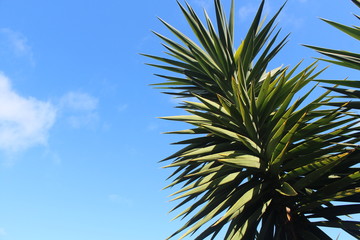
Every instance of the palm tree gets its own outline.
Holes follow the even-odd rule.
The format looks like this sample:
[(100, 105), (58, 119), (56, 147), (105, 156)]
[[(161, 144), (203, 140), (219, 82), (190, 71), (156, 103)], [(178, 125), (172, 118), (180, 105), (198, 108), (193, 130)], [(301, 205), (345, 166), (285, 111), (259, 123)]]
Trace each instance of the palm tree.
[(287, 41), (287, 36), (278, 40), (281, 32), (273, 26), (281, 9), (268, 22), (262, 21), (263, 0), (246, 35), (238, 48), (234, 51), (234, 4), (232, 0), (229, 19), (225, 16), (220, 0), (214, 0), (217, 30), (205, 11), (205, 24), (201, 21), (191, 6), (179, 4), (181, 10), (197, 38), (197, 43), (160, 18), (165, 25), (181, 42), (175, 41), (155, 32), (163, 41), (169, 57), (145, 55), (163, 63), (151, 65), (173, 73), (168, 75), (157, 75), (167, 81), (156, 86), (183, 100), (178, 106), (189, 113), (189, 115), (164, 117), (164, 119), (188, 123), (191, 128), (169, 133), (189, 136), (186, 140), (175, 143), (186, 146), (162, 161), (171, 161), (166, 167), (174, 169), (169, 187), (178, 186), (180, 190), (174, 193), (174, 200), (181, 200), (173, 210), (183, 209), (175, 218), (185, 217), (187, 223), (167, 239), (182, 233), (179, 239), (194, 233), (199, 234), (194, 238), (200, 240), (210, 237), (214, 239), (221, 231), (227, 240), (250, 239), (331, 239), (320, 227), (332, 227), (342, 229), (356, 238), (360, 238), (359, 221), (345, 220), (344, 216), (360, 212), (359, 184), (360, 172), (357, 166), (359, 152), (345, 145), (355, 143), (358, 135), (355, 131), (356, 118), (340, 107), (322, 105), (331, 101), (330, 90), (313, 99), (309, 99), (309, 95), (316, 87), (304, 93), (304, 87), (309, 85), (324, 70), (317, 70), (316, 62), (302, 69), (300, 63), (293, 68), (281, 67), (268, 71), (268, 65)]

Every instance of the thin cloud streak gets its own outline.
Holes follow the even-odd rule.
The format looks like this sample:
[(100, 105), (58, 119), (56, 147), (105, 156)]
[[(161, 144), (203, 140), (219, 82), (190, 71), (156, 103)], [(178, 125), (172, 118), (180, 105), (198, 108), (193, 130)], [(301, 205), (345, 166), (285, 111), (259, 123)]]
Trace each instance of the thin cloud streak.
[(13, 30), (9, 28), (1, 28), (0, 30), (0, 34), (1, 34), (3, 39), (5, 40), (7, 47), (9, 47), (13, 54), (18, 57), (23, 57), (28, 58), (28, 59), (32, 65), (36, 64), (34, 59), (32, 50), (30, 46), (26, 37), (21, 33)]
[(60, 103), (60, 107), (65, 108), (72, 110), (79, 111), (92, 111), (96, 109), (98, 104), (98, 99), (95, 98), (86, 93), (80, 92), (68, 92), (61, 98)]
[(109, 194), (108, 196), (108, 200), (111, 202), (123, 205), (126, 205), (128, 207), (132, 207), (134, 204), (132, 200), (121, 196), (118, 194)]
[(97, 111), (98, 105), (98, 99), (86, 93), (80, 92), (68, 92), (60, 99), (59, 109), (63, 114), (67, 122), (71, 127), (75, 128), (88, 127), (92, 128), (98, 123), (100, 118)]

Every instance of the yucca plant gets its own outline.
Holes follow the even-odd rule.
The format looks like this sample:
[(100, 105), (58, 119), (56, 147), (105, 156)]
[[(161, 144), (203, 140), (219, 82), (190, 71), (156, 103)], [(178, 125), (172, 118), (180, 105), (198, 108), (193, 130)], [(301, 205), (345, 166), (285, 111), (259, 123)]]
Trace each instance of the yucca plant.
[(344, 216), (360, 212), (359, 193), (360, 169), (356, 167), (358, 152), (341, 143), (354, 144), (357, 138), (355, 130), (356, 117), (347, 114), (344, 109), (332, 106), (324, 108), (323, 104), (332, 101), (328, 91), (311, 100), (309, 96), (315, 87), (308, 91), (304, 90), (323, 70), (316, 70), (316, 62), (302, 69), (300, 63), (293, 68), (284, 67), (268, 70), (268, 65), (285, 44), (287, 37), (278, 40), (280, 32), (273, 27), (281, 9), (267, 22), (262, 20), (263, 0), (246, 35), (238, 48), (234, 51), (234, 4), (232, 0), (229, 19), (225, 16), (220, 0), (215, 0), (216, 28), (205, 11), (205, 24), (189, 5), (179, 5), (197, 39), (197, 43), (166, 22), (161, 20), (165, 25), (180, 41), (175, 41), (155, 32), (163, 41), (169, 57), (147, 56), (163, 63), (151, 65), (173, 73), (169, 75), (158, 75), (166, 81), (156, 86), (183, 100), (178, 106), (187, 111), (188, 115), (167, 117), (163, 119), (184, 122), (191, 125), (191, 129), (169, 132), (189, 137), (175, 144), (186, 146), (163, 161), (172, 161), (166, 167), (174, 169), (169, 187), (176, 186), (180, 189), (173, 194), (179, 202), (174, 209), (183, 209), (175, 218), (184, 217), (188, 221), (169, 238), (180, 235), (179, 239), (197, 232), (195, 239), (215, 239), (221, 232), (226, 240), (251, 239), (331, 239), (320, 227), (324, 226), (342, 229), (355, 237), (360, 238), (359, 223), (353, 220), (345, 220)]

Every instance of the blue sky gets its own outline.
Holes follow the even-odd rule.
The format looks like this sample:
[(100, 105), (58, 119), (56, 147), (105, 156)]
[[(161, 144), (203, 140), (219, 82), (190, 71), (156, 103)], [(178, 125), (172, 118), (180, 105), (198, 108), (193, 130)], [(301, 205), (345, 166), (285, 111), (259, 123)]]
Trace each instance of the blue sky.
[[(160, 191), (170, 182), (164, 182), (171, 170), (165, 170), (156, 162), (178, 149), (168, 144), (179, 138), (159, 133), (183, 128), (180, 124), (156, 119), (156, 117), (178, 114), (179, 110), (174, 109), (175, 101), (147, 85), (161, 81), (151, 74), (158, 71), (143, 64), (148, 60), (137, 53), (162, 54), (163, 50), (158, 39), (149, 30), (153, 30), (171, 36), (155, 17), (159, 16), (183, 31), (189, 33), (175, 0), (135, 1), (103, 0), (68, 0), (56, 1), (34, 0), (0, 0), (0, 217), (0, 240), (139, 240), (143, 239), (152, 240), (164, 239), (183, 223), (169, 221), (176, 214), (166, 214), (175, 204), (168, 202), (171, 190)], [(303, 59), (306, 64), (311, 62), (313, 57), (318, 55), (299, 44), (307, 44), (359, 51), (358, 43), (317, 19), (322, 17), (348, 24), (355, 24), (356, 20), (350, 13), (358, 11), (350, 1), (300, 0), (290, 0), (278, 21), (285, 34), (292, 31), (291, 40), (272, 65), (293, 65)], [(251, 0), (236, 1), (237, 40), (241, 38), (260, 1)], [(358, 73), (332, 66), (323, 76), (329, 78), (358, 78)], [(212, 0), (188, 0), (199, 13), (204, 7), (213, 15)], [(270, 15), (276, 11), (282, 1), (268, 0), (265, 10)], [(225, 7), (229, 6), (229, 0), (223, 0)]]

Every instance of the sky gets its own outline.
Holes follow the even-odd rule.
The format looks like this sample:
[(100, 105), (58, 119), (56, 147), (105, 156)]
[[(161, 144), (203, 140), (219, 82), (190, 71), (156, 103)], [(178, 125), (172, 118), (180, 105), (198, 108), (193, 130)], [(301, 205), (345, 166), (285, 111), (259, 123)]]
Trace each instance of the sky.
[[(157, 163), (179, 148), (170, 144), (180, 137), (160, 134), (167, 131), (185, 129), (183, 125), (158, 119), (156, 117), (182, 114), (181, 110), (173, 108), (177, 102), (148, 85), (162, 81), (153, 75), (157, 70), (145, 65), (149, 60), (138, 53), (146, 53), (164, 56), (160, 40), (152, 34), (151, 29), (172, 37), (156, 17), (161, 18), (188, 34), (189, 30), (175, 0), (131, 1), (109, 0), (68, 0), (56, 1), (34, 0), (0, 0), (0, 240), (155, 240), (164, 239), (186, 222), (170, 221), (176, 214), (167, 212), (176, 204), (168, 197), (174, 190), (160, 190), (171, 182), (165, 180), (172, 170), (160, 168), (165, 164)], [(304, 65), (311, 63), (318, 54), (300, 45), (307, 44), (360, 52), (358, 43), (318, 19), (322, 17), (346, 24), (357, 24), (352, 14), (359, 11), (350, 1), (338, 0), (289, 0), (278, 21), (284, 35), (291, 32), (290, 41), (272, 64), (276, 67), (283, 64), (293, 66), (304, 58)], [(236, 40), (241, 40), (259, 4), (258, 0), (236, 0)], [(323, 74), (323, 78), (342, 79), (358, 79), (359, 73), (332, 66)], [(212, 0), (187, 0), (200, 15), (204, 7), (214, 17)], [(279, 7), (283, 1), (268, 0), (264, 10), (270, 17)], [(223, 0), (224, 7), (228, 9), (230, 0)], [(332, 231), (334, 238), (339, 234)]]

